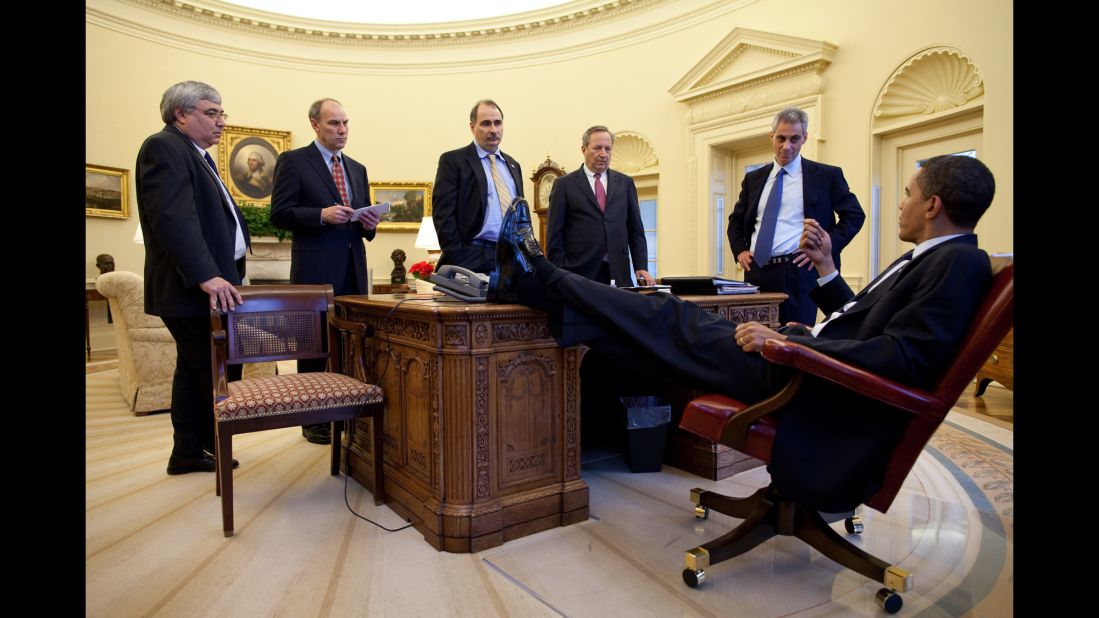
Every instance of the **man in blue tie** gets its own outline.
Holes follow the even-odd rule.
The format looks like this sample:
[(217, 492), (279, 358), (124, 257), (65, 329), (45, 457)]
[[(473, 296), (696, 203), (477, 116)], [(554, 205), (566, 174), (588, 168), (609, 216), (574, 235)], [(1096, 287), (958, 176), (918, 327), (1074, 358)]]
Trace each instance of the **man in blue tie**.
[[(177, 355), (171, 404), (174, 444), (166, 472), (171, 475), (200, 471), (215, 472), (210, 329), (210, 310), (231, 311), (243, 301), (236, 288), (243, 281), (249, 236), (246, 222), (217, 173), (216, 166), (206, 150), (219, 142), (226, 118), (219, 93), (210, 85), (192, 80), (173, 85), (163, 95), (160, 108), (164, 129), (144, 140), (136, 161), (136, 196), (145, 252), (144, 283), (145, 313), (160, 316), (175, 340)], [(230, 367), (230, 380), (240, 378), (240, 365)]]
[(745, 280), (758, 286), (762, 292), (784, 292), (790, 297), (780, 305), (780, 322), (794, 321), (810, 325), (816, 321), (817, 307), (808, 293), (818, 276), (809, 261), (798, 249), (804, 218), (815, 219), (829, 235), (836, 265), (840, 264), (840, 254), (863, 225), (865, 215), (856, 197), (850, 190), (840, 168), (803, 159), (800, 152), (808, 136), (808, 115), (798, 107), (788, 107), (774, 115), (770, 138), (775, 154), (775, 161), (745, 175), (738, 200), (730, 216), (727, 232), (733, 254), (745, 273)]
[[(645, 296), (596, 283), (555, 266), (543, 256), (531, 230), (527, 205), (510, 210), (503, 223), (498, 262), (514, 261), (515, 278), (492, 278), (505, 284), (488, 292), (497, 302), (517, 302), (548, 312), (551, 331), (561, 345), (585, 344), (625, 372), (632, 371), (649, 385), (687, 386), (729, 396), (753, 404), (779, 391), (789, 379), (785, 368), (770, 364), (757, 353), (767, 339), (788, 339), (897, 381), (928, 390), (955, 353), (992, 279), (988, 255), (978, 248), (974, 227), (991, 203), (995, 188), (991, 171), (977, 159), (959, 156), (940, 156), (929, 159), (909, 180), (900, 208), (900, 239), (917, 244), (910, 259), (895, 264), (869, 284), (867, 293), (855, 296), (836, 270), (830, 236), (816, 220), (804, 220), (798, 246), (822, 275), (810, 294), (831, 317), (813, 329), (800, 325), (773, 330), (755, 322), (735, 325), (688, 302), (664, 295)], [(779, 429), (768, 468), (777, 491), (825, 512), (848, 511), (878, 490), (887, 464), (886, 455), (902, 436), (907, 418), (888, 407), (814, 379), (777, 417)]]

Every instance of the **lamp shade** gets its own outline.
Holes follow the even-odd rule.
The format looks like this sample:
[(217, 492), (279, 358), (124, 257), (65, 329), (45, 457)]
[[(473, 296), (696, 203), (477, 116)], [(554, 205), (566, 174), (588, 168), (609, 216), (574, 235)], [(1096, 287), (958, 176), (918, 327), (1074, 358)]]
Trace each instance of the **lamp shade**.
[(438, 251), (440, 248), (435, 228), (431, 216), (424, 216), (421, 221), (418, 234), (414, 244), (415, 247), (432, 251)]
[(143, 244), (143, 234), (141, 226), (140, 227), (140, 223), (136, 228), (135, 234), (134, 234), (132, 242), (136, 244)]

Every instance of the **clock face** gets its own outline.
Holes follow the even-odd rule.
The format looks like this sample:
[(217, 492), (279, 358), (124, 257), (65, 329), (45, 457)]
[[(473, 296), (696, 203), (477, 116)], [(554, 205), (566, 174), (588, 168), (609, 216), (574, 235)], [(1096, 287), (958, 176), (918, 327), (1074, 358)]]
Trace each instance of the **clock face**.
[(546, 173), (541, 179), (539, 184), (538, 199), (538, 204), (540, 208), (545, 209), (549, 207), (549, 198), (553, 182), (557, 179), (557, 176), (551, 173)]

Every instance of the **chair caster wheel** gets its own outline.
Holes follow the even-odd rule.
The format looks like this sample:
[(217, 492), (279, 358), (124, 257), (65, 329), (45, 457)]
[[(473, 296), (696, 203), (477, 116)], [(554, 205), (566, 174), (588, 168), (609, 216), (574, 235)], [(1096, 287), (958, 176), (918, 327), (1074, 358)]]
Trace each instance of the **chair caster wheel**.
[(703, 584), (705, 580), (705, 570), (697, 570), (697, 571), (687, 568), (682, 571), (682, 578), (686, 585), (691, 588), (696, 588)]
[(896, 592), (887, 588), (882, 588), (876, 594), (875, 599), (878, 605), (890, 614), (895, 614), (902, 608), (903, 600), (901, 596)]
[(861, 516), (855, 515), (845, 519), (845, 528), (848, 534), (860, 534), (863, 532), (864, 526)]
[(694, 514), (696, 519), (701, 519), (703, 520), (708, 519), (709, 511), (709, 507), (697, 506), (694, 509)]

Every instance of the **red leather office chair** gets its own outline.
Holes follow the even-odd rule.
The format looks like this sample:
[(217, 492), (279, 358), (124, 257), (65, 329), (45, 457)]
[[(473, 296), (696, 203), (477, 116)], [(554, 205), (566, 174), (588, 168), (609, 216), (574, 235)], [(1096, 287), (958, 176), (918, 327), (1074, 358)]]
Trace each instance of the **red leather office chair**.
[[(788, 385), (779, 393), (751, 407), (722, 395), (707, 395), (693, 400), (685, 410), (679, 427), (769, 462), (777, 425), (767, 415), (778, 410), (796, 394), (805, 374), (821, 378), (908, 413), (911, 419), (903, 437), (890, 456), (886, 477), (880, 490), (866, 501), (866, 505), (884, 513), (890, 507), (921, 451), (977, 371), (1013, 325), (1013, 264), (994, 261), (995, 279), (953, 361), (932, 393), (900, 384), (789, 341), (768, 340), (761, 353), (765, 359), (797, 369)], [(832, 530), (818, 512), (772, 494), (767, 487), (746, 498), (735, 498), (696, 488), (691, 491), (697, 517), (705, 518), (710, 509), (746, 520), (728, 534), (686, 552), (683, 577), (688, 586), (697, 587), (705, 581), (705, 568), (743, 553), (777, 534), (796, 536), (833, 560), (886, 586), (877, 593), (878, 604), (892, 614), (899, 610), (903, 602), (899, 594), (912, 588), (912, 574), (863, 551)], [(861, 532), (861, 521), (850, 517), (845, 524), (849, 533)]]
[[(341, 373), (346, 363), (357, 376), (365, 376), (362, 360), (367, 330), (365, 325), (336, 318), (332, 285), (304, 285), (242, 286), (238, 288), (244, 302), (228, 313), (211, 312), (213, 396), (217, 446), (216, 493), (221, 496), (224, 535), (228, 537), (234, 534), (233, 515), (232, 437), (236, 434), (327, 422), (333, 422), (330, 473), (338, 475), (342, 421), (372, 416), (372, 443), (374, 474), (372, 491), (376, 505), (382, 504), (384, 496), (382, 473), (382, 423), (383, 393), (381, 388)], [(315, 358), (329, 359), (327, 372), (270, 376), (226, 382), (226, 366), (230, 364)]]

